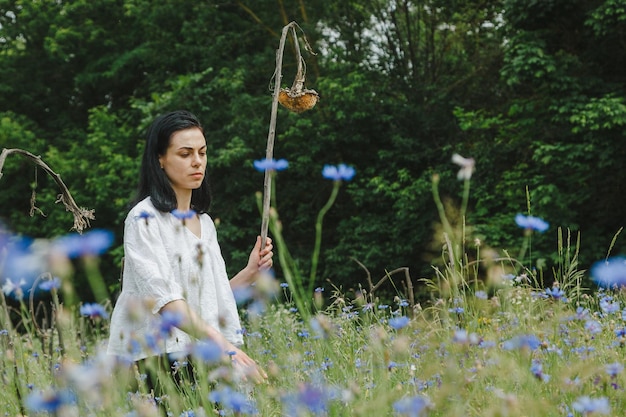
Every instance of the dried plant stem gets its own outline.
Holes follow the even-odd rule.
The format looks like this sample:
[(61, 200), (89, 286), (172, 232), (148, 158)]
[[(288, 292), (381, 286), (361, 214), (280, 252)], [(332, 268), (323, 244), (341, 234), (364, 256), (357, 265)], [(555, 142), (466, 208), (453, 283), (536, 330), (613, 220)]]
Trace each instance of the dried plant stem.
[[(294, 40), (297, 45), (297, 40), (294, 27), (298, 24), (292, 21), (283, 28), (278, 48), (276, 54), (275, 82), (273, 90), (273, 96), (266, 151), (266, 159), (269, 160), (273, 159), (273, 153), (275, 137), (278, 105), (278, 98), (280, 90), (282, 75), (282, 65), (285, 42), (290, 29), (294, 32)], [(265, 247), (268, 232), (270, 203), (272, 183), (272, 176), (273, 172), (270, 170), (265, 170), (262, 212), (261, 237), (262, 240), (261, 247)]]
[[(90, 225), (89, 221), (95, 219), (94, 210), (78, 207), (67, 187), (61, 179), (61, 176), (52, 170), (40, 157), (22, 149), (8, 149), (4, 148), (0, 154), (0, 180), (3, 175), (2, 171), (6, 158), (11, 154), (16, 154), (21, 155), (29, 159), (51, 176), (59, 188), (61, 192), (57, 197), (56, 203), (61, 202), (65, 207), (67, 211), (71, 212), (74, 218), (74, 224), (72, 228), (80, 233)], [(34, 204), (34, 199), (31, 197), (31, 213), (33, 212)]]

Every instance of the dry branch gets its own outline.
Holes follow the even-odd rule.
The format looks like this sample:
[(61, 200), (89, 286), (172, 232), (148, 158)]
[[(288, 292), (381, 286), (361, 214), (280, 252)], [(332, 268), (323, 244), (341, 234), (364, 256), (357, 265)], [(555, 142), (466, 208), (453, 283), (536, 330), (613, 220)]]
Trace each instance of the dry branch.
[[(90, 226), (89, 221), (95, 219), (94, 210), (80, 207), (76, 204), (69, 190), (62, 180), (60, 175), (53, 171), (40, 157), (22, 149), (8, 149), (4, 148), (0, 154), (0, 180), (3, 175), (2, 171), (6, 158), (11, 154), (18, 154), (30, 160), (51, 176), (59, 188), (61, 192), (57, 197), (56, 203), (62, 202), (65, 207), (66, 211), (71, 212), (74, 218), (74, 224), (72, 229), (80, 233), (86, 228)], [(34, 198), (31, 197), (31, 217), (35, 209), (34, 204)]]

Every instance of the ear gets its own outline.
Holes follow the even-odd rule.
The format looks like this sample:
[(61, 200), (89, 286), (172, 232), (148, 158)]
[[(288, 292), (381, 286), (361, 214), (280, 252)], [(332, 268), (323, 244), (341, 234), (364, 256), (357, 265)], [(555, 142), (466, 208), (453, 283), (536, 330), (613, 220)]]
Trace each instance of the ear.
[(159, 156), (158, 160), (159, 159), (160, 168), (163, 169), (163, 156)]

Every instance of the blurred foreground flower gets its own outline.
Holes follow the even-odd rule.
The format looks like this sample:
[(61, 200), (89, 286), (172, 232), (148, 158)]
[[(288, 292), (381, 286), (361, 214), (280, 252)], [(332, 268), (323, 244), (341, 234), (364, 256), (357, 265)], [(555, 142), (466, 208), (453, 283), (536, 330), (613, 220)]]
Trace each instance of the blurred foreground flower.
[(595, 263), (590, 270), (593, 281), (597, 283), (601, 287), (609, 288), (626, 286), (626, 258), (622, 257), (614, 257), (604, 261), (600, 261)]
[(44, 281), (39, 285), (39, 289), (40, 289), (44, 291), (50, 291), (58, 289), (61, 287), (61, 282), (60, 278), (56, 277), (51, 277), (53, 278)]
[(516, 224), (520, 227), (527, 230), (532, 230), (537, 231), (541, 233), (546, 231), (549, 228), (549, 224), (541, 218), (532, 216), (526, 216), (520, 213), (516, 215), (515, 220)]
[(219, 405), (220, 411), (220, 415), (225, 415), (221, 413), (228, 411), (232, 412), (238, 415), (247, 414), (252, 415), (257, 414), (257, 410), (255, 408), (253, 403), (243, 394), (234, 390), (228, 386), (223, 386), (223, 387), (213, 390), (209, 394), (209, 399)]
[(71, 259), (84, 256), (98, 256), (104, 253), (110, 247), (113, 242), (113, 233), (109, 231), (101, 229), (95, 229), (84, 234), (73, 233), (55, 239), (52, 243), (52, 252), (63, 254)]
[(566, 294), (562, 289), (557, 286), (555, 286), (551, 288), (546, 288), (544, 292), (547, 298), (551, 298), (555, 300), (560, 300), (564, 302), (567, 302)]
[(80, 313), (82, 316), (86, 316), (92, 319), (97, 318), (101, 318), (106, 319), (110, 316), (102, 305), (95, 303), (86, 303), (80, 306)]
[(43, 412), (55, 414), (56, 416), (62, 407), (75, 404), (76, 400), (75, 396), (69, 391), (51, 391), (41, 392), (39, 391), (33, 392), (26, 398), (25, 403), (27, 409), (32, 412), (37, 413)]
[(389, 326), (396, 330), (399, 330), (409, 325), (410, 320), (408, 317), (404, 316), (399, 316), (401, 317), (396, 317), (389, 319)]
[(171, 214), (176, 218), (183, 221), (189, 219), (193, 218), (196, 214), (197, 213), (193, 210), (185, 210), (187, 211), (175, 209), (171, 211)]
[(454, 333), (452, 340), (456, 343), (474, 345), (478, 345), (481, 341), (479, 337), (476, 333), (469, 333), (464, 329), (457, 329)]
[(30, 238), (26, 237), (11, 236), (3, 233), (0, 240), (0, 278), (2, 278), (2, 289), (6, 296), (10, 295), (18, 299), (23, 298), (25, 294), (31, 287), (38, 277), (48, 269), (47, 258), (46, 253), (47, 245), (41, 241), (36, 241)]
[(336, 181), (340, 181), (342, 180), (349, 181), (353, 178), (355, 174), (355, 169), (352, 167), (344, 164), (340, 164), (336, 166), (329, 165), (325, 165), (322, 172), (323, 177), (329, 179)]
[(395, 412), (401, 415), (411, 417), (420, 417), (425, 416), (428, 410), (431, 406), (430, 402), (427, 397), (421, 396), (415, 396), (413, 397), (408, 397), (397, 401), (393, 404), (393, 408)]
[(540, 346), (541, 342), (536, 336), (532, 335), (519, 335), (504, 342), (502, 346), (505, 350), (521, 349), (525, 349), (536, 350)]
[(591, 398), (587, 396), (580, 396), (572, 405), (573, 409), (578, 412), (582, 413), (583, 415), (598, 414), (610, 414), (610, 407), (608, 399), (605, 397), (595, 398)]
[(218, 344), (213, 341), (208, 339), (196, 342), (191, 348), (191, 354), (196, 358), (200, 360), (205, 363), (217, 363), (221, 361), (224, 355), (224, 353)]
[(285, 415), (293, 416), (306, 415), (311, 412), (314, 415), (324, 415), (327, 410), (330, 397), (329, 392), (322, 386), (316, 386), (309, 384), (303, 384), (299, 386), (297, 393), (291, 393), (283, 397), (283, 404), (285, 408)]
[(465, 158), (458, 154), (454, 154), (452, 157), (452, 162), (460, 166), (461, 167), (456, 177), (460, 180), (470, 180), (475, 166), (475, 160), (472, 158)]
[(280, 159), (278, 160), (265, 158), (261, 160), (255, 160), (253, 164), (255, 169), (260, 172), (271, 171), (281, 171), (287, 169), (289, 165), (287, 159)]
[(167, 338), (176, 326), (177, 328), (182, 322), (183, 318), (181, 314), (177, 312), (164, 311), (164, 312), (160, 314), (159, 332), (161, 337)]
[(26, 286), (26, 281), (22, 279), (14, 283), (10, 278), (7, 278), (2, 287), (2, 290), (6, 296), (13, 295), (17, 298), (22, 300), (24, 293)]

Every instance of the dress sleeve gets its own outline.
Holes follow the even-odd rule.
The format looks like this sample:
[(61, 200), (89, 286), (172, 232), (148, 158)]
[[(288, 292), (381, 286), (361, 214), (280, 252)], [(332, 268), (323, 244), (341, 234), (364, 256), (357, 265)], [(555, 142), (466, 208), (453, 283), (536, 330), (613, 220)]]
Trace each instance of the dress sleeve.
[(163, 306), (174, 300), (185, 299), (182, 286), (172, 268), (163, 239), (163, 235), (160, 230), (163, 226), (162, 219), (155, 217), (147, 219), (129, 217), (125, 223), (124, 244), (125, 265), (129, 266), (125, 271), (124, 284), (141, 299), (149, 299), (153, 301), (152, 314), (158, 313)]

